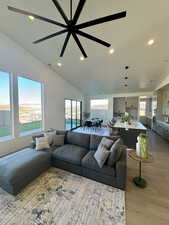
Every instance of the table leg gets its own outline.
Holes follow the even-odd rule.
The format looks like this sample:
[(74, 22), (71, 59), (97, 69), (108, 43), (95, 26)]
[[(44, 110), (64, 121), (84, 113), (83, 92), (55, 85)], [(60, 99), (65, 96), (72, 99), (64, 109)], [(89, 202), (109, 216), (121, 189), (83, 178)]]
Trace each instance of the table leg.
[(139, 175), (140, 176), (133, 178), (133, 183), (134, 181), (135, 185), (141, 188), (145, 188), (147, 185), (146, 181), (141, 177), (142, 173), (141, 175), (142, 170), (141, 172), (141, 167), (142, 165), (140, 160), (139, 165)]

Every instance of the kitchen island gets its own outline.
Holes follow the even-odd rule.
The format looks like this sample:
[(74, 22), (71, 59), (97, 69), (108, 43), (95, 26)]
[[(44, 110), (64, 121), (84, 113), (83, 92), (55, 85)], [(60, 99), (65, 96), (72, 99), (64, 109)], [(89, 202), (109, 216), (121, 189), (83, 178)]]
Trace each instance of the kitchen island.
[(125, 145), (129, 148), (137, 149), (136, 148), (137, 138), (140, 133), (145, 133), (147, 132), (147, 128), (142, 124), (138, 121), (131, 121), (131, 123), (122, 122), (121, 120), (117, 120), (113, 127), (113, 128), (118, 129), (118, 133), (122, 138)]
[(129, 123), (123, 122), (121, 120), (117, 120), (115, 124), (114, 123), (114, 128), (117, 128), (129, 130), (130, 129), (144, 131), (144, 133), (147, 129), (143, 124), (137, 121), (131, 121), (130, 125)]

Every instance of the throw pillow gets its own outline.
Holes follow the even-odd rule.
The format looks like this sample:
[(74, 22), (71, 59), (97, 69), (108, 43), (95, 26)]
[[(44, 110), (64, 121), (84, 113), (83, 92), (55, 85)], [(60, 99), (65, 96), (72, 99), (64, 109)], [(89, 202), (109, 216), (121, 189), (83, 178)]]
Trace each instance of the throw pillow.
[(56, 135), (55, 132), (48, 132), (44, 133), (44, 136), (47, 137), (49, 145), (52, 145), (53, 143), (54, 136)]
[(108, 157), (110, 153), (110, 151), (103, 145), (99, 147), (98, 148), (96, 152), (95, 151), (94, 157), (96, 160), (100, 168), (102, 168)]
[(123, 141), (119, 138), (112, 146), (110, 150), (110, 153), (107, 164), (109, 165), (107, 166), (112, 166), (110, 167), (114, 166), (114, 165), (120, 158), (122, 152), (121, 148), (122, 142)]
[(52, 145), (55, 146), (60, 146), (64, 145), (64, 143), (65, 135), (57, 135), (55, 134), (53, 138), (53, 142)]
[[(103, 146), (102, 145), (106, 147), (108, 149), (110, 149), (114, 142), (114, 141), (105, 137), (103, 137), (99, 145), (99, 146)], [(99, 147), (98, 146), (98, 148), (99, 148)]]
[(33, 141), (35, 141), (36, 143), (36, 138), (44, 137), (44, 133), (40, 133), (42, 134), (32, 136)]
[(50, 148), (48, 141), (48, 138), (46, 137), (39, 137), (41, 138), (36, 138), (36, 150), (39, 150), (46, 149)]

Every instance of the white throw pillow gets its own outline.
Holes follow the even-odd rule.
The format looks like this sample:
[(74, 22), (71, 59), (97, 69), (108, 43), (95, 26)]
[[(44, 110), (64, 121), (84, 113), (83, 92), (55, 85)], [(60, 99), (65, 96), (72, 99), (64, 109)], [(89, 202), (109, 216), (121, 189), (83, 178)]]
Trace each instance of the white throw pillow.
[(39, 150), (46, 149), (50, 148), (48, 141), (48, 138), (46, 137), (39, 137), (41, 138), (36, 138), (36, 150)]
[(100, 168), (102, 168), (108, 157), (110, 153), (110, 151), (103, 145), (99, 145), (99, 146), (94, 156), (94, 157), (96, 160)]
[(47, 137), (48, 141), (49, 146), (50, 145), (54, 144), (53, 143), (54, 136), (57, 134), (54, 132), (48, 132), (44, 133), (44, 136)]
[(99, 146), (97, 147), (100, 148), (98, 147), (103, 145), (104, 146), (109, 150), (113, 144), (114, 142), (114, 141), (109, 139), (105, 137), (103, 137), (101, 141)]

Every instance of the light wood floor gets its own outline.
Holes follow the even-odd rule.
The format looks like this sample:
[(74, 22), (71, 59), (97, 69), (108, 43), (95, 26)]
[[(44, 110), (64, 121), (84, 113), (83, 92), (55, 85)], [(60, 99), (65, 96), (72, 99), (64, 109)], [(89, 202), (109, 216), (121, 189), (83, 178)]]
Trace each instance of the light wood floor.
[(128, 181), (126, 195), (127, 224), (128, 225), (169, 225), (169, 142), (164, 140), (153, 132), (149, 132), (150, 146), (151, 151), (154, 157), (154, 162), (145, 164), (145, 162), (142, 166), (143, 176), (148, 182), (148, 187), (144, 189), (140, 189), (135, 186), (132, 182), (132, 178), (138, 174), (138, 166), (137, 162), (131, 159), (128, 159)]
[[(149, 131), (148, 133), (150, 142), (150, 150), (153, 155), (154, 159), (153, 163), (142, 164), (142, 174), (148, 183), (147, 188), (141, 189), (135, 186), (132, 182), (133, 177), (138, 176), (138, 163), (132, 159), (128, 158), (128, 171), (127, 184), (126, 199), (127, 221), (127, 225), (169, 225), (169, 143), (153, 132)], [(108, 128), (103, 128), (96, 130), (83, 130), (83, 128), (78, 128), (75, 132), (85, 133), (89, 133), (101, 135), (109, 136)]]

